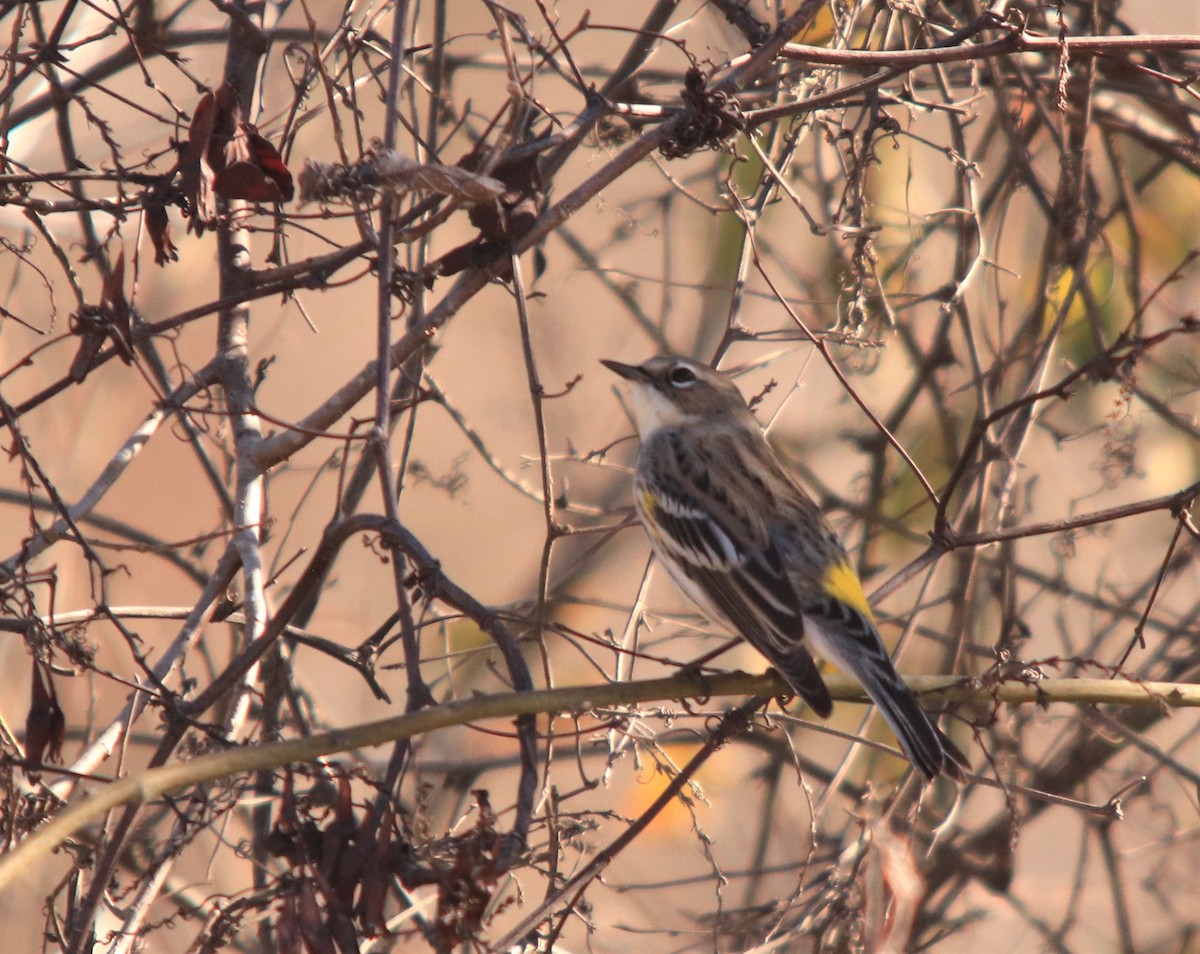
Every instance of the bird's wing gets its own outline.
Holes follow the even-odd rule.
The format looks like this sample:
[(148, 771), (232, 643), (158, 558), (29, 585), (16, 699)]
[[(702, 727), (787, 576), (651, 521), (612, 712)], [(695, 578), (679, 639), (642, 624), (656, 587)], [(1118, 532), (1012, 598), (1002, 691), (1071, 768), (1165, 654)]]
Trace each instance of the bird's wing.
[(653, 493), (646, 485), (639, 488), (639, 507), (654, 543), (672, 574), (683, 574), (677, 581), (688, 594), (703, 594), (702, 605), (718, 612), (777, 668), (792, 688), (821, 716), (827, 716), (833, 705), (812, 656), (803, 645), (804, 625), (799, 599), (778, 548), (772, 540), (746, 541), (746, 528), (733, 529), (728, 516), (723, 519), (684, 490), (664, 494), (661, 483)]

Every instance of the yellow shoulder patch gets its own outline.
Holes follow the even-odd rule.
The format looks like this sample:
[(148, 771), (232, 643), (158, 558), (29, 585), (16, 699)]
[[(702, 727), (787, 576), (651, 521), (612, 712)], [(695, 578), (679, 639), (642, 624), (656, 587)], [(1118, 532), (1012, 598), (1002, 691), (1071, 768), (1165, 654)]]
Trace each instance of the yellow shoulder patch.
[(873, 615), (857, 574), (848, 561), (844, 560), (831, 566), (827, 571), (822, 582), (822, 587), (825, 593), (849, 606), (863, 615), (869, 620), (873, 621)]
[(640, 497), (640, 503), (642, 512), (648, 515), (653, 515), (657, 509), (656, 499), (654, 494), (648, 487), (642, 490)]

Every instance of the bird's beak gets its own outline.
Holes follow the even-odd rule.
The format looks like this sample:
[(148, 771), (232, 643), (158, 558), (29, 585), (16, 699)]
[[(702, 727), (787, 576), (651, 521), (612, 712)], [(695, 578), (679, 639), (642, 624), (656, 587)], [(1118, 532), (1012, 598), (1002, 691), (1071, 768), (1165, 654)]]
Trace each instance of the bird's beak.
[(600, 363), (610, 370), (624, 379), (635, 382), (644, 382), (646, 379), (646, 373), (641, 367), (624, 364), (619, 362), (605, 359), (601, 359)]

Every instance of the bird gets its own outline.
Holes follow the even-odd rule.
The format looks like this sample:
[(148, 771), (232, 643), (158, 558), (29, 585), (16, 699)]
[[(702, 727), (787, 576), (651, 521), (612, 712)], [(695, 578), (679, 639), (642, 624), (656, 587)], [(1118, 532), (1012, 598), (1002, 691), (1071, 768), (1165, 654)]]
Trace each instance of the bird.
[(906, 757), (929, 782), (941, 774), (960, 782), (969, 760), (929, 717), (896, 670), (880, 636), (863, 587), (841, 539), (816, 504), (777, 457), (743, 396), (728, 377), (703, 363), (667, 354), (634, 366), (607, 359), (600, 362), (626, 382), (640, 443), (634, 474), (634, 496), (637, 511), (655, 553), (679, 588), (710, 617), (729, 626), (765, 657), (793, 691), (821, 718), (830, 716), (833, 702), (809, 647), (859, 681), (894, 732)]

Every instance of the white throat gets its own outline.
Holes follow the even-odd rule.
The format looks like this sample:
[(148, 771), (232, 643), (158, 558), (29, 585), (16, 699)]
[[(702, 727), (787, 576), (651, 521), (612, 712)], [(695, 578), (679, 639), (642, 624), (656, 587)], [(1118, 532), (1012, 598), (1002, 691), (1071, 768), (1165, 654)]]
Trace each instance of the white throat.
[(645, 441), (659, 429), (694, 422), (695, 416), (684, 413), (656, 389), (640, 382), (630, 382), (629, 388), (633, 413), (640, 439)]

